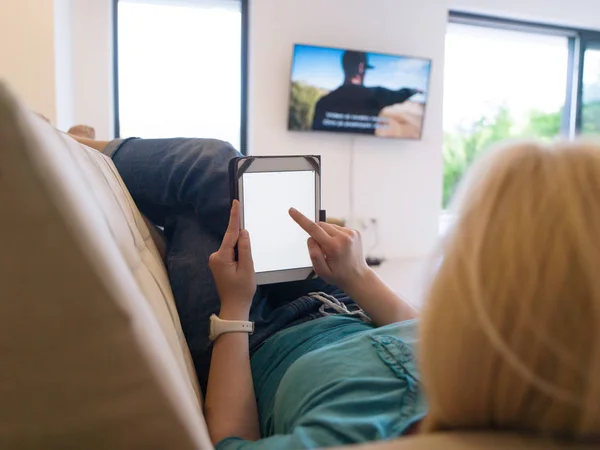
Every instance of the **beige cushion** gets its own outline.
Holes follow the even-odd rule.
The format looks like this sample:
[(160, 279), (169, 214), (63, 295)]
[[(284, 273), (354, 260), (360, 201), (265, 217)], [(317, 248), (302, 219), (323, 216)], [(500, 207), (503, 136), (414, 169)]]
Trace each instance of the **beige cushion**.
[(127, 448), (188, 449), (212, 448), (202, 416), (195, 375), (182, 333), (164, 267), (141, 217), (110, 160), (60, 133), (16, 102), (4, 87), (0, 86), (0, 448), (113, 449)]

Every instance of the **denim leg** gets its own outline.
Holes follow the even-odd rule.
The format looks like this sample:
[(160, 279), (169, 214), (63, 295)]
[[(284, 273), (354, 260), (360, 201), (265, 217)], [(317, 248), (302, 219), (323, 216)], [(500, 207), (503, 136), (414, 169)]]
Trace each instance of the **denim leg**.
[(231, 159), (240, 155), (229, 143), (212, 139), (193, 139), (176, 138), (172, 139), (133, 139), (125, 141), (118, 147), (112, 156), (113, 161), (138, 207), (152, 222), (159, 226), (164, 226), (167, 217), (190, 211), (195, 212), (198, 218), (205, 221), (212, 232), (220, 233), (226, 228), (231, 202), (228, 169), (228, 164)]
[[(116, 146), (112, 158), (139, 209), (156, 224), (163, 226), (167, 244), (167, 268), (182, 327), (202, 389), (205, 393), (213, 344), (209, 340), (209, 317), (220, 310), (220, 302), (214, 280), (208, 266), (208, 257), (218, 249), (227, 226), (230, 207), (230, 195), (228, 165), (230, 159), (239, 155), (230, 145), (220, 141), (203, 139), (158, 139), (154, 140), (128, 140)], [(259, 287), (252, 303), (250, 319), (255, 322), (255, 333), (250, 336), (251, 353), (260, 347), (268, 337), (283, 329), (319, 316), (320, 302), (307, 296), (308, 292), (321, 291), (333, 295), (341, 301), (351, 303), (350, 299), (341, 290), (318, 279), (314, 280)]]
[(205, 394), (212, 349), (212, 345), (209, 339), (209, 319), (212, 314), (218, 314), (220, 307), (220, 302), (216, 287), (208, 265), (208, 258), (213, 252), (217, 251), (220, 245), (220, 239), (206, 229), (204, 223), (198, 220), (194, 213), (189, 212), (175, 216), (167, 217), (165, 226), (169, 229), (168, 237), (167, 268), (182, 328), (196, 371), (201, 389)]

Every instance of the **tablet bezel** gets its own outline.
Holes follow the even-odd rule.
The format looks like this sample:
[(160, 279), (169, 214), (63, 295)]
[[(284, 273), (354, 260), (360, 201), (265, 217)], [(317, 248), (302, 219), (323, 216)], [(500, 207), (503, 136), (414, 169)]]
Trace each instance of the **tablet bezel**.
[[(244, 174), (249, 173), (258, 173), (304, 171), (310, 171), (315, 173), (315, 208), (313, 220), (318, 221), (321, 205), (320, 156), (276, 156), (272, 157), (247, 157), (236, 159), (235, 173), (237, 174), (241, 167), (251, 161), (247, 169), (245, 169), (243, 174), (239, 175), (235, 181), (237, 198), (240, 202), (240, 213), (241, 227), (244, 228), (244, 201), (243, 178)], [(256, 273), (256, 277), (257, 285), (263, 285), (302, 280), (311, 278), (314, 274), (312, 265), (308, 267), (299, 268)]]

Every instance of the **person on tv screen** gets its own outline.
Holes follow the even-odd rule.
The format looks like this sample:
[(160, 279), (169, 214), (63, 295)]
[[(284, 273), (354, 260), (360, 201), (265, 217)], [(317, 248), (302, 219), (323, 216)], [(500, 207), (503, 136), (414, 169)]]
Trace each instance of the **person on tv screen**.
[[(344, 83), (335, 90), (324, 96), (317, 102), (312, 126), (313, 130), (332, 131), (350, 131), (368, 134), (375, 134), (378, 116), (382, 109), (393, 104), (403, 103), (416, 94), (423, 94), (422, 90), (407, 88), (393, 90), (382, 87), (368, 87), (364, 86), (366, 71), (375, 68), (368, 63), (367, 53), (347, 50), (342, 57), (342, 64), (345, 76)], [(351, 125), (340, 123), (340, 121), (353, 123)], [(355, 116), (364, 116), (359, 119)], [(350, 115), (355, 117), (346, 117)]]

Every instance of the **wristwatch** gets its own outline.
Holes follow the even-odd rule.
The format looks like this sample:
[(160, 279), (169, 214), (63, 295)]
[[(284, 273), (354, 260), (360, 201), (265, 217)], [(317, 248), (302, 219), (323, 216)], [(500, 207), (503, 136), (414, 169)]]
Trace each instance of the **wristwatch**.
[(220, 319), (217, 315), (213, 314), (210, 318), (210, 330), (209, 339), (214, 342), (221, 334), (235, 332), (244, 332), (249, 334), (253, 334), (254, 330), (254, 322), (246, 321), (234, 321), (224, 320)]

